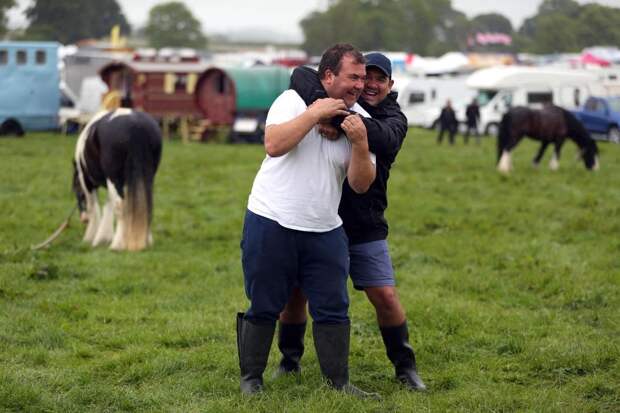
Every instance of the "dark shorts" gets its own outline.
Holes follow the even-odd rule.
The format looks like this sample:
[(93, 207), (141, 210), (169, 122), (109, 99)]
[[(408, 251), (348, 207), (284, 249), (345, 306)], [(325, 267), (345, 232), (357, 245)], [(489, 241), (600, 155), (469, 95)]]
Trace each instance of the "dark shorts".
[(347, 278), (349, 271), (348, 240), (342, 227), (326, 232), (320, 233), (299, 231), (286, 228), (272, 220), (247, 211), (245, 219), (241, 244), (245, 291), (251, 302), (244, 318), (259, 321), (275, 321), (286, 304), (294, 287), (300, 287), (304, 294), (308, 298), (309, 310), (314, 322), (329, 324), (348, 323), (348, 307)]
[(393, 268), (388, 248), (387, 240), (379, 240), (365, 243), (351, 245), (349, 248), (350, 262), (350, 274), (354, 287), (359, 290), (370, 287), (395, 286), (395, 281)]

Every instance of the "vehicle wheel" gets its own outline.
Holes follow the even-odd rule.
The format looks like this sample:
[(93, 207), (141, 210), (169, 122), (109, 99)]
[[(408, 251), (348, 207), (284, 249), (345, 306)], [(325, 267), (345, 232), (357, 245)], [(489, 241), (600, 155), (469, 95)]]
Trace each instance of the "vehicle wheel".
[(617, 144), (620, 143), (620, 131), (617, 126), (614, 126), (610, 127), (607, 134), (607, 138), (609, 142), (612, 142)]
[(485, 134), (491, 136), (497, 136), (499, 131), (499, 125), (496, 123), (491, 123), (486, 127), (485, 132)]
[(4, 122), (0, 127), (0, 135), (14, 135), (20, 137), (24, 136), (24, 131), (20, 123), (13, 119), (9, 119)]

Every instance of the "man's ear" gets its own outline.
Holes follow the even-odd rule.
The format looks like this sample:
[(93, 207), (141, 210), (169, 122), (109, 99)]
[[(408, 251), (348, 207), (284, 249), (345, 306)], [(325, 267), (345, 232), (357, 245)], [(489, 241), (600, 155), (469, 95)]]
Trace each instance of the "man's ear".
[(392, 80), (391, 78), (389, 81), (389, 86), (390, 90), (392, 89), (394, 82), (393, 78)]
[(333, 72), (329, 69), (326, 69), (325, 73), (324, 74), (323, 82), (329, 85), (333, 82), (335, 76)]

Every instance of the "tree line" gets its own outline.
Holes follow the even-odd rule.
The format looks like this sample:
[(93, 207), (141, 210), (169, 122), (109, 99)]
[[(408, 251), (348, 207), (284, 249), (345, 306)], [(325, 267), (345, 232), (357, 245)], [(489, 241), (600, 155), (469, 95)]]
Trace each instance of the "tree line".
[[(550, 53), (563, 52), (577, 52), (592, 45), (620, 45), (620, 9), (590, 3), (582, 5), (573, 0), (544, 0), (535, 15), (525, 20), (520, 28), (514, 28), (506, 17), (498, 13), (482, 14), (470, 19), (463, 13), (453, 9), (451, 0), (333, 0), (327, 10), (310, 13), (300, 23), (305, 39), (301, 47), (310, 54), (317, 55), (334, 42), (349, 42), (364, 50), (382, 50), (405, 51), (423, 55), (439, 55), (452, 50), (474, 51)], [(131, 28), (116, 0), (34, 0), (25, 13), (30, 25), (16, 38), (32, 40), (54, 40), (67, 44), (86, 38), (100, 38), (107, 35), (113, 25), (119, 25), (124, 36), (131, 34)], [(190, 47), (204, 50), (208, 45), (200, 22), (181, 1), (173, 1), (159, 4), (150, 9), (146, 26), (133, 33), (145, 38), (151, 47)], [(480, 44), (476, 42), (475, 34), (488, 32), (509, 35), (512, 43)], [(6, 35), (6, 11), (17, 4), (15, 0), (0, 0), (0, 36)]]

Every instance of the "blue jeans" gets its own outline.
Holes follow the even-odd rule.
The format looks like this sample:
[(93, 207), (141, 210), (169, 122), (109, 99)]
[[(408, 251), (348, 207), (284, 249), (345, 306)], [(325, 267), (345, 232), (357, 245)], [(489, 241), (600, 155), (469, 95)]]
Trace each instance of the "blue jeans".
[(256, 322), (271, 322), (277, 320), (280, 313), (284, 308), (294, 287), (299, 286), (308, 299), (310, 315), (316, 323), (329, 324), (341, 324), (349, 322), (348, 313), (349, 300), (347, 290), (347, 278), (349, 270), (348, 240), (342, 227), (326, 232), (321, 233), (298, 231), (283, 227), (273, 220), (255, 214), (248, 210), (246, 213), (241, 244), (245, 291), (251, 303), (244, 318)]

